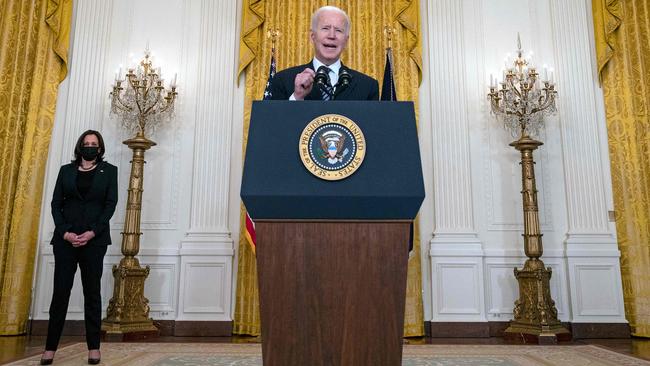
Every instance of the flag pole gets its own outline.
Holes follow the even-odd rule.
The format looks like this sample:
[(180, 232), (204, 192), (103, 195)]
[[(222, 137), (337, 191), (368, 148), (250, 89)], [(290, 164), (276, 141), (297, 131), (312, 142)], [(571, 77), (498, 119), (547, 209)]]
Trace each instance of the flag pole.
[(386, 51), (392, 54), (392, 46), (393, 34), (394, 34), (396, 30), (392, 27), (389, 25), (385, 25), (384, 28), (384, 35), (386, 36), (388, 45), (386, 49)]
[(380, 100), (387, 101), (397, 101), (395, 86), (393, 76), (393, 67), (392, 42), (396, 29), (388, 24), (384, 26), (384, 34), (387, 40), (386, 55), (386, 61), (383, 78), (381, 90), (381, 96)]
[(271, 27), (267, 32), (267, 38), (271, 39), (272, 45), (272, 55), (275, 55), (275, 48), (277, 40), (281, 35), (281, 33), (277, 27)]

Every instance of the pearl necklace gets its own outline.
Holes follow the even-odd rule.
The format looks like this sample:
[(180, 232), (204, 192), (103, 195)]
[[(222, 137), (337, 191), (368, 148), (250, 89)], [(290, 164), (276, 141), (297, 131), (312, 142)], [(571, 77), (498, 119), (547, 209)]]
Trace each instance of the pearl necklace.
[(90, 167), (86, 168), (81, 165), (79, 165), (79, 169), (82, 171), (89, 171), (95, 168), (96, 166), (96, 164), (92, 164)]

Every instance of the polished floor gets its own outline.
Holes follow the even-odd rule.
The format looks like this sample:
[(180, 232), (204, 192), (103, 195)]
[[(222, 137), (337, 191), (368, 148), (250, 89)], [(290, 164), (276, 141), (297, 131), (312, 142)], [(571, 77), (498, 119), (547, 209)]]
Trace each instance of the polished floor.
[[(0, 364), (41, 353), (45, 342), (45, 336), (16, 336), (14, 337), (0, 337)], [(587, 344), (600, 346), (610, 350), (644, 359), (650, 360), (650, 338), (631, 338), (629, 339), (585, 339), (562, 343), (568, 345), (583, 345)], [(490, 338), (409, 338), (405, 342), (409, 344), (482, 344), (509, 344), (499, 337)], [(155, 341), (150, 339), (146, 342), (186, 342), (190, 343), (197, 342), (236, 343), (259, 342), (259, 338), (253, 337), (175, 337), (170, 336), (157, 338)], [(73, 343), (86, 341), (83, 336), (63, 336), (61, 342), (62, 346)]]

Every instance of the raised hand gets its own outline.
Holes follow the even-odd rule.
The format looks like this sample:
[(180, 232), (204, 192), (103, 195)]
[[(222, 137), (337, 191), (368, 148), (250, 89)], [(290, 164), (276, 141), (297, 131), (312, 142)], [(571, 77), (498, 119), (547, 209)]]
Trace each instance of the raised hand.
[(314, 70), (307, 68), (297, 75), (294, 82), (294, 96), (296, 100), (303, 100), (311, 91), (313, 86), (315, 74)]

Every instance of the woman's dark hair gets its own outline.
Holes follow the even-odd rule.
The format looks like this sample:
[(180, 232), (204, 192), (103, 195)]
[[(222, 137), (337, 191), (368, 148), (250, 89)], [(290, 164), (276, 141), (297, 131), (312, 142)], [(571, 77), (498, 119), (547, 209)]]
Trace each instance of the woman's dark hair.
[(102, 135), (98, 131), (92, 130), (87, 130), (79, 137), (77, 141), (75, 146), (74, 153), (75, 159), (71, 161), (78, 166), (81, 164), (82, 157), (81, 153), (81, 149), (83, 146), (84, 138), (89, 135), (94, 135), (97, 137), (100, 150), (98, 156), (97, 154), (96, 162), (99, 163), (103, 161), (103, 157), (105, 152), (105, 146), (104, 141)]

